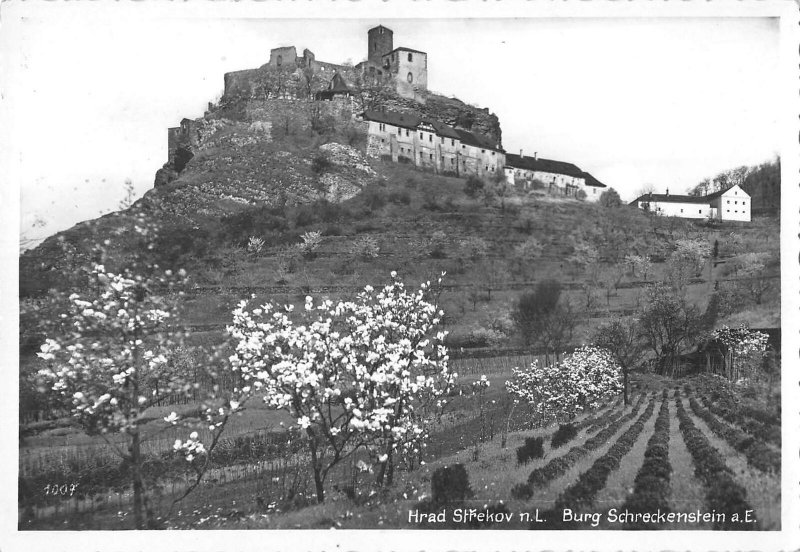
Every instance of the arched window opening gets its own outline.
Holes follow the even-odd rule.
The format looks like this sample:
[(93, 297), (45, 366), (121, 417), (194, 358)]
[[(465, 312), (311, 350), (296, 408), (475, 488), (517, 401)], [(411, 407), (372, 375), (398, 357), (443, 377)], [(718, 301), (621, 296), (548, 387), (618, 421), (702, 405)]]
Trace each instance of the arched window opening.
[(413, 75), (410, 71), (407, 76), (407, 80), (409, 83), (413, 83)]

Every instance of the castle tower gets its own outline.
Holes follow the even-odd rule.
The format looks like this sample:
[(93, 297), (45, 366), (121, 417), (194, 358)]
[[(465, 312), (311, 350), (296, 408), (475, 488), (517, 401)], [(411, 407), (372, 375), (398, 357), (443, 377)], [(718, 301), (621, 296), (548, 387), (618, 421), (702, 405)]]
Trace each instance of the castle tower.
[(368, 54), (367, 59), (370, 61), (380, 65), (382, 62), (382, 56), (393, 50), (393, 31), (381, 25), (373, 28), (368, 31)]

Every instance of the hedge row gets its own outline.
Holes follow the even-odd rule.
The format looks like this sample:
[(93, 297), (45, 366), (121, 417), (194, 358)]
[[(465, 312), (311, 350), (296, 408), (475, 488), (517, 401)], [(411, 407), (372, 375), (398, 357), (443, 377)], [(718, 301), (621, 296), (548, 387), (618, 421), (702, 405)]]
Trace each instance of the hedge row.
[(747, 510), (753, 510), (746, 500), (746, 491), (734, 480), (730, 470), (719, 453), (709, 442), (702, 431), (698, 430), (684, 408), (679, 393), (676, 389), (675, 396), (679, 425), (686, 445), (693, 459), (696, 475), (706, 486), (706, 506), (708, 510), (723, 514), (724, 520), (714, 522), (714, 529), (741, 530), (753, 529), (752, 525), (740, 523), (733, 521), (732, 517), (735, 513), (739, 519), (743, 519)]
[[(616, 417), (610, 416), (600, 416), (589, 425), (586, 431), (587, 434), (602, 430), (606, 425), (616, 422), (617, 420), (625, 415), (623, 407)], [(642, 393), (639, 397), (633, 407), (633, 411), (638, 411), (641, 407), (646, 397), (646, 393)]]
[[(670, 492), (670, 479), (672, 468), (669, 459), (669, 440), (670, 422), (668, 393), (665, 388), (662, 395), (663, 399), (655, 425), (654, 432), (647, 444), (644, 461), (635, 478), (633, 494), (629, 496), (620, 510), (635, 513), (655, 512), (659, 510), (666, 513), (670, 511), (668, 500)], [(625, 525), (625, 529), (660, 529), (654, 523), (633, 522)]]
[(543, 448), (544, 441), (543, 437), (531, 437), (525, 439), (524, 444), (516, 449), (517, 460), (518, 464), (525, 464), (531, 460), (534, 459), (543, 457), (544, 453), (544, 446)]
[(763, 440), (772, 443), (777, 446), (781, 446), (781, 430), (780, 423), (776, 421), (775, 417), (766, 420), (764, 419), (768, 414), (759, 410), (744, 406), (740, 406), (733, 408), (726, 405), (714, 403), (709, 397), (702, 396), (701, 401), (708, 410), (732, 424), (738, 426), (746, 432), (753, 435), (757, 435)]
[(575, 426), (578, 431), (601, 422), (608, 419), (611, 414), (621, 406), (621, 401), (619, 399), (593, 416), (588, 416), (580, 422), (575, 424)]
[(569, 523), (565, 523), (560, 520), (558, 514), (568, 508), (576, 512), (592, 505), (597, 495), (605, 486), (608, 478), (611, 473), (618, 469), (622, 459), (633, 447), (639, 438), (648, 419), (652, 416), (655, 406), (655, 401), (651, 400), (645, 410), (638, 418), (616, 441), (607, 452), (595, 461), (589, 469), (583, 472), (575, 483), (563, 491), (556, 501), (551, 511), (542, 516), (560, 528), (568, 528)]
[[(586, 441), (583, 445), (574, 447), (567, 453), (548, 462), (545, 466), (533, 470), (528, 478), (527, 484), (531, 489), (541, 487), (562, 475), (590, 452), (605, 444), (622, 426), (638, 414), (642, 402), (640, 399), (631, 412), (617, 418), (604, 429)], [(654, 399), (651, 399), (650, 404), (654, 404)]]
[(692, 411), (707, 424), (713, 433), (724, 440), (735, 449), (745, 455), (749, 464), (761, 471), (780, 473), (781, 469), (781, 455), (767, 446), (766, 444), (738, 428), (722, 422), (708, 410), (702, 406), (694, 397), (689, 397), (689, 403)]

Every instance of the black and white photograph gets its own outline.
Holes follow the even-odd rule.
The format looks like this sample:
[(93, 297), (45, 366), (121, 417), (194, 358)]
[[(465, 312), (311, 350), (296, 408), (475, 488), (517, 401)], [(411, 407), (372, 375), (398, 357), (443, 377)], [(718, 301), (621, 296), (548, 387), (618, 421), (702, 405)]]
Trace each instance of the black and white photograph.
[(6, 420), (18, 419), (17, 446), (9, 423), (5, 431), (3, 529), (11, 550), (124, 546), (119, 530), (154, 549), (250, 549), (255, 531), (276, 530), (256, 540), (317, 549), (328, 543), (381, 549), (434, 547), (680, 549), (735, 548), (775, 550), (797, 545), (798, 255), (797, 6), (790, 2), (607, 4), (412, 2), (368, 6), (319, 1), (295, 3), (5, 3), (2, 7), (0, 82), (4, 232), (3, 307), (6, 385), (1, 393)]

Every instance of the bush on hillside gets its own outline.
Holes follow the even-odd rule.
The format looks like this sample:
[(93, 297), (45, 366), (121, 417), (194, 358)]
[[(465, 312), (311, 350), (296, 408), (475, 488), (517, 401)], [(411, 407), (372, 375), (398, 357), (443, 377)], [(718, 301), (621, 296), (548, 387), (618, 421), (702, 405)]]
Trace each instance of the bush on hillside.
[(315, 174), (320, 175), (328, 171), (332, 167), (332, 163), (328, 156), (321, 152), (318, 152), (314, 157), (312, 161), (311, 168)]
[(362, 193), (364, 203), (367, 209), (371, 212), (381, 209), (387, 204), (387, 195), (384, 190), (375, 186), (368, 186)]
[(378, 257), (380, 249), (377, 239), (372, 236), (366, 235), (357, 237), (349, 247), (349, 253), (354, 257), (364, 260), (369, 260)]
[(551, 441), (551, 448), (555, 449), (565, 444), (573, 439), (577, 436), (578, 431), (575, 425), (571, 423), (561, 424), (558, 429), (553, 435)]
[(474, 493), (471, 489), (467, 472), (463, 464), (458, 463), (450, 466), (444, 466), (436, 469), (433, 474), (431, 481), (432, 502), (437, 505), (449, 503), (460, 502), (473, 497)]
[(622, 202), (620, 197), (617, 191), (613, 188), (609, 188), (602, 192), (599, 198), (599, 203), (601, 206), (611, 208), (621, 206)]
[(411, 201), (410, 193), (406, 190), (395, 190), (389, 193), (388, 198), (392, 203), (398, 204), (409, 205)]
[(441, 259), (446, 257), (447, 253), (446, 249), (447, 245), (447, 235), (441, 231), (436, 231), (431, 236), (429, 243), (429, 255), (433, 258)]
[(516, 452), (518, 464), (527, 464), (531, 459), (541, 458), (544, 456), (543, 437), (536, 437), (534, 438), (526, 438), (524, 444), (517, 448)]
[(467, 179), (464, 188), (464, 193), (470, 197), (474, 198), (477, 197), (484, 188), (484, 184), (483, 180), (478, 177), (474, 175), (470, 175)]

